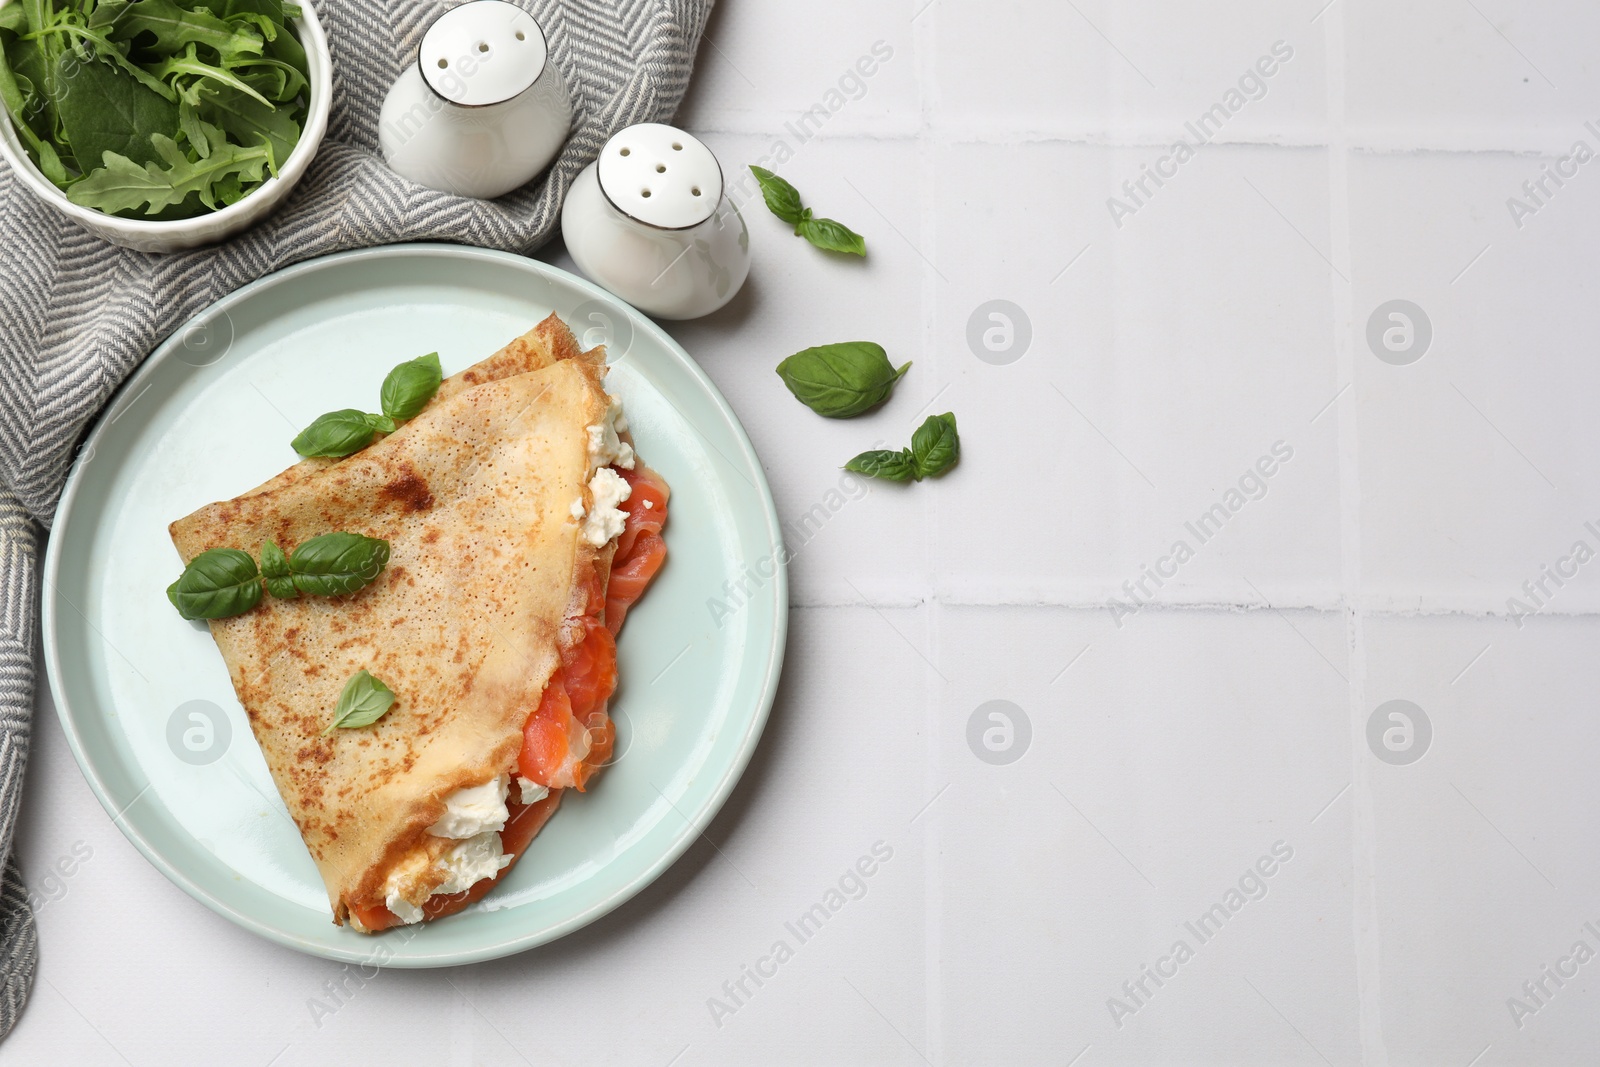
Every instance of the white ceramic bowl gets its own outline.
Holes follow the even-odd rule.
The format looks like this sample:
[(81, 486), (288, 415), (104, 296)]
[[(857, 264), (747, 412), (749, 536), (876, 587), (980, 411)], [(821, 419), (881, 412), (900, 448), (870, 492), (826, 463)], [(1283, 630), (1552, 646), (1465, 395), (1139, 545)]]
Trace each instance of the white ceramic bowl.
[(23, 185), (44, 202), (85, 229), (115, 244), (146, 252), (172, 252), (218, 242), (245, 229), (267, 216), (281, 203), (304, 174), (325, 133), (331, 104), (331, 59), (326, 36), (310, 3), (301, 3), (302, 17), (292, 23), (306, 54), (310, 77), (308, 111), (299, 141), (277, 175), (234, 204), (217, 211), (182, 220), (154, 221), (120, 218), (74, 204), (34, 166), (18, 138), (7, 112), (0, 106), (0, 151)]

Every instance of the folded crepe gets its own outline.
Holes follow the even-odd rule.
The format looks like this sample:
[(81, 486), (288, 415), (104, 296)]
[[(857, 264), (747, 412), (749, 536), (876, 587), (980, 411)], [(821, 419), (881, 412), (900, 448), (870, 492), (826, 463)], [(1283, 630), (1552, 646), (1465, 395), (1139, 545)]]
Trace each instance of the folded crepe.
[[(604, 350), (582, 351), (568, 328), (553, 315), (498, 353), (445, 381), (425, 410), (395, 432), (346, 459), (307, 459), (240, 497), (207, 506), (170, 525), (173, 541), (185, 563), (207, 549), (232, 546), (255, 555), (267, 540), (287, 550), (315, 536), (342, 530), (390, 541), (390, 562), (372, 583), (345, 598), (264, 596), (258, 608), (209, 625), (277, 787), (326, 883), (335, 922), (367, 932), (458, 911), (488, 891), (556, 809), (565, 788), (582, 788), (610, 756), (614, 733), (605, 705), (616, 684), (614, 633), (665, 557), (666, 484), (635, 458), (619, 404), (603, 390)], [(398, 697), (389, 712), (371, 726), (325, 732), (346, 681), (366, 669)]]

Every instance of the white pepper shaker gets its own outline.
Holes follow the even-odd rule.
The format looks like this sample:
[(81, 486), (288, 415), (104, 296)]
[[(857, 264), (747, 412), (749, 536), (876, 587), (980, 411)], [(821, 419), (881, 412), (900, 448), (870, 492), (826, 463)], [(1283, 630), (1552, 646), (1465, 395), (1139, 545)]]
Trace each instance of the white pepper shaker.
[(549, 54), (546, 36), (531, 14), (503, 0), (471, 0), (442, 14), (423, 35), (416, 62), (401, 75), (386, 97), (380, 113), (380, 148), (389, 166), (403, 177), (431, 188), (477, 198), (496, 198), (526, 183), (547, 167), (559, 152), (570, 130), (573, 114), (567, 87)]
[(744, 283), (750, 267), (749, 233), (737, 208), (725, 198), (722, 168), (706, 144), (682, 130), (664, 124), (646, 123), (625, 128), (609, 139), (596, 161), (579, 173), (563, 205), (562, 230), (568, 251), (585, 275), (627, 302), (658, 318), (685, 319), (706, 315), (728, 303)]

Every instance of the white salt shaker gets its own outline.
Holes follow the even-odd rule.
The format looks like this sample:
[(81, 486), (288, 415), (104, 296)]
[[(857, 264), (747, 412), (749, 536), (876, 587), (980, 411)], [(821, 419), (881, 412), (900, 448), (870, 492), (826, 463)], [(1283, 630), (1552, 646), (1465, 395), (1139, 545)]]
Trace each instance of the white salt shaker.
[(596, 161), (579, 173), (563, 204), (562, 229), (567, 249), (585, 275), (629, 303), (661, 319), (688, 319), (710, 314), (732, 299), (746, 279), (750, 265), (748, 230), (738, 210), (724, 197), (723, 172), (714, 154), (698, 139), (668, 124), (644, 123), (625, 128), (607, 142)]
[(391, 89), (380, 111), (380, 148), (389, 166), (401, 176), (431, 188), (477, 198), (496, 198), (528, 182), (554, 160), (571, 129), (572, 109), (567, 87), (549, 55), (547, 41), (537, 21), (524, 10), (502, 0), (472, 0), (442, 14), (423, 35), (416, 63), (404, 72)]

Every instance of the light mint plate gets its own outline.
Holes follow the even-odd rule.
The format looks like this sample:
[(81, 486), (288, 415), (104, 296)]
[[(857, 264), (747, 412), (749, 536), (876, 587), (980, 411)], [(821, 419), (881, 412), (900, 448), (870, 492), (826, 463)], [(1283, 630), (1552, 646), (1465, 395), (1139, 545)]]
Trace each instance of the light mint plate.
[[(504, 956), (552, 940), (607, 913), (651, 882), (687, 848), (727, 798), (753, 752), (775, 693), (786, 633), (787, 593), (779, 525), (760, 463), (734, 414), (709, 379), (673, 340), (643, 316), (588, 283), (534, 259), (456, 246), (402, 245), (341, 254), (296, 265), (238, 290), (166, 340), (122, 388), (83, 446), (63, 496), (44, 564), (43, 637), (49, 679), (63, 727), (86, 778), (120, 830), (179, 888), (237, 924), (287, 946), (330, 959), (408, 967), (452, 965)], [(624, 402), (640, 454), (670, 482), (669, 561), (625, 625), (619, 643), (620, 688), (613, 702), (620, 756), (586, 795), (571, 794), (511, 873), (485, 900), (454, 917), (369, 938), (332, 924), (323, 883), (277, 793), (208, 631), (178, 618), (163, 592), (181, 569), (166, 524), (208, 502), (238, 495), (296, 460), (288, 440), (326, 409), (374, 406), (382, 377), (394, 363), (437, 349), (448, 374), (487, 356), (554, 310), (589, 344), (607, 340), (613, 363), (608, 385)]]

